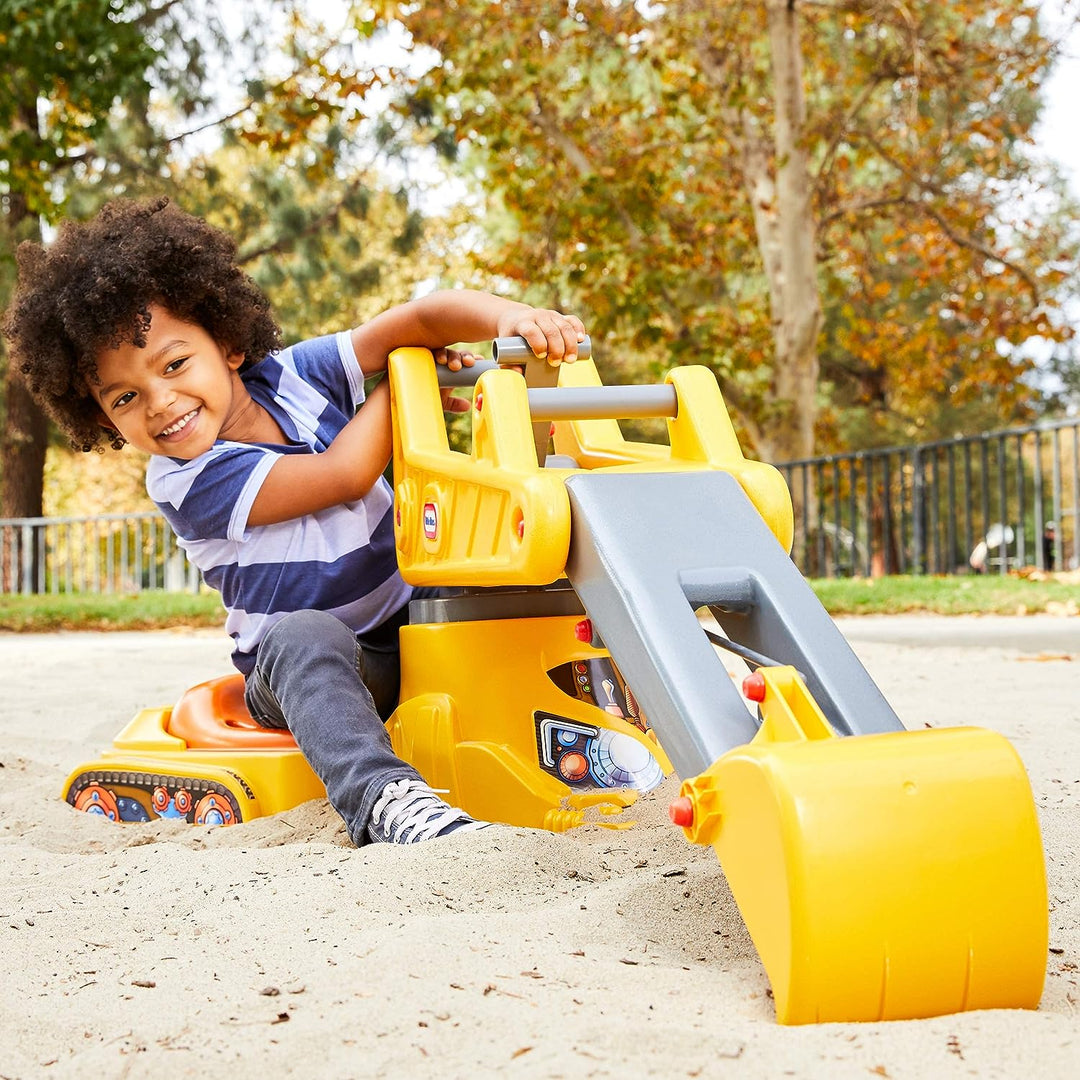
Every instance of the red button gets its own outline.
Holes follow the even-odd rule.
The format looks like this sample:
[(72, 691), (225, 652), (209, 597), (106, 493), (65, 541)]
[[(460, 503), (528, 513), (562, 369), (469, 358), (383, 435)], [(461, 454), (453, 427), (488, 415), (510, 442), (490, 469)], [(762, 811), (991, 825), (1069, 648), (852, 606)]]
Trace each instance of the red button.
[(559, 771), (564, 778), (570, 781), (576, 781), (581, 779), (588, 773), (588, 762), (585, 756), (577, 751), (569, 751), (560, 757), (558, 763)]

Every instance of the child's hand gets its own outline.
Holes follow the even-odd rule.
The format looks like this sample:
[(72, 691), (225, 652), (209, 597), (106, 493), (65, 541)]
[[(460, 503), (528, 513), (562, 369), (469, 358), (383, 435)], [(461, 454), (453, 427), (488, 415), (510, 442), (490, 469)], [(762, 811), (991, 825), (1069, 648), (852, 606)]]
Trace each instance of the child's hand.
[(447, 366), (448, 370), (456, 372), (464, 366), (473, 366), (477, 360), (482, 358), (468, 350), (460, 350), (453, 348), (444, 347), (432, 350), (433, 355), (436, 363)]
[[(441, 348), (433, 350), (433, 355), (437, 364), (445, 365), (450, 371), (458, 371), (464, 366), (472, 366), (480, 357), (468, 350), (459, 350), (452, 348)], [(453, 397), (453, 387), (441, 387), (440, 392), (443, 411), (450, 413), (461, 413), (469, 411), (471, 407), (470, 402), (460, 397)]]
[(576, 361), (578, 344), (586, 337), (584, 325), (577, 316), (564, 314), (555, 310), (533, 308), (508, 312), (499, 319), (497, 336), (523, 336), (538, 359), (545, 359), (552, 366)]
[(440, 394), (443, 411), (447, 413), (461, 413), (469, 411), (471, 407), (470, 402), (463, 398), (453, 396), (454, 392), (454, 387), (440, 387)]

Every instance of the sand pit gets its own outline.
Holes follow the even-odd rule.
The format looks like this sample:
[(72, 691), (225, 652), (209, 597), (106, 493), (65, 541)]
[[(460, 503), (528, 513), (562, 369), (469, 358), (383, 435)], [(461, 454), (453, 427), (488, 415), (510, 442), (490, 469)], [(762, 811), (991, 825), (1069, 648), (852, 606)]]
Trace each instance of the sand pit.
[(666, 819), (674, 781), (639, 802), (634, 829), (618, 833), (591, 826), (561, 836), (505, 829), (408, 848), (351, 848), (336, 816), (320, 801), (245, 826), (214, 830), (172, 825), (118, 826), (71, 811), (57, 796), (68, 770), (102, 750), (137, 708), (171, 702), (187, 685), (230, 670), (222, 633), (0, 636), (0, 852), (0, 954), (5, 990), (0, 1007), (0, 1078), (149, 1076), (472, 1077), (504, 1072), (519, 1077), (1068, 1077), (1080, 1075), (1080, 899), (1080, 638), (1076, 619), (954, 620), (844, 621), (858, 653), (908, 727), (979, 723), (1011, 738), (1031, 775), (1043, 831), (1050, 885), (1051, 945), (1044, 998), (1038, 1012), (977, 1012), (922, 1021), (781, 1028), (775, 1022), (767, 982), (711, 849), (690, 848)]

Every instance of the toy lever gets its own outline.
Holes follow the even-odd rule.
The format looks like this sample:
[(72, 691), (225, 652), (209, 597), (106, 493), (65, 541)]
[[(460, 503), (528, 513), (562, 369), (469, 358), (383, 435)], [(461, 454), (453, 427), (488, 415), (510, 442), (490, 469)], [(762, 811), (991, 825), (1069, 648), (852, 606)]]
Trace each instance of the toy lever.
[[(676, 389), (670, 384), (649, 386), (631, 385), (572, 387), (558, 387), (558, 368), (540, 362), (522, 336), (495, 338), (492, 343), (493, 361), (483, 360), (454, 372), (443, 366), (438, 367), (438, 385), (446, 387), (473, 387), (483, 373), (504, 366), (524, 363), (529, 407), (533, 422), (538, 464), (543, 465), (549, 434), (548, 425), (552, 420), (619, 419), (654, 417), (675, 417), (678, 411)], [(591, 339), (587, 336), (578, 346), (578, 359), (589, 359), (591, 355)]]
[(438, 383), (440, 387), (469, 387), (475, 385), (481, 375), (487, 371), (499, 369), (499, 365), (490, 360), (480, 360), (471, 366), (463, 367), (456, 371), (452, 371), (444, 365), (437, 365)]
[[(492, 360), (481, 360), (470, 367), (463, 367), (457, 371), (451, 371), (444, 365), (440, 365), (438, 369), (439, 386), (448, 387), (461, 387), (474, 385), (482, 373), (501, 366), (521, 364), (538, 359), (532, 351), (523, 337), (503, 337), (492, 340)], [(578, 344), (578, 359), (589, 359), (591, 355), (591, 340), (587, 335), (584, 340)], [(533, 378), (528, 378), (533, 374), (530, 370), (527, 374), (527, 382), (531, 386), (540, 384)]]
[[(652, 417), (675, 417), (678, 411), (676, 390), (673, 385), (622, 385), (575, 387), (558, 387), (552, 384), (538, 386), (532, 377), (534, 370), (530, 368), (526, 372), (530, 413), (535, 421), (591, 419), (622, 419)], [(493, 360), (481, 360), (471, 366), (452, 371), (442, 364), (438, 368), (438, 382), (441, 387), (472, 387), (485, 372), (527, 360), (537, 361), (523, 337), (502, 337), (492, 341)], [(579, 359), (588, 359), (591, 355), (591, 340), (587, 337), (579, 345)], [(557, 370), (545, 365), (557, 378)]]
[[(500, 366), (519, 363), (523, 364), (526, 384), (531, 390), (535, 388), (556, 388), (559, 381), (559, 365), (552, 365), (537, 357), (523, 336), (495, 338), (492, 343), (492, 357)], [(533, 416), (532, 429), (537, 464), (542, 468), (545, 464), (551, 435), (550, 422)], [(578, 356), (583, 359), (591, 357), (591, 340), (587, 336), (578, 345)]]
[(677, 394), (674, 385), (665, 384), (649, 386), (627, 385), (529, 389), (528, 393), (529, 409), (534, 420), (625, 419), (644, 417), (676, 417), (678, 410)]

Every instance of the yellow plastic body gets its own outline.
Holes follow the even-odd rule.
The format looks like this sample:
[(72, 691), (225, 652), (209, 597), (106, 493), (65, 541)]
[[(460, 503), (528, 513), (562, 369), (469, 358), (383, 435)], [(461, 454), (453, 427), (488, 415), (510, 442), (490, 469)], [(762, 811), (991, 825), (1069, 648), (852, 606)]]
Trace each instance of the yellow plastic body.
[(760, 669), (766, 683), (762, 727), (754, 742), (726, 753), (701, 775), (682, 783), (682, 795), (693, 803), (693, 823), (684, 829), (689, 840), (714, 847), (772, 984), (778, 1019), (784, 1023), (901, 1019), (983, 1008), (1036, 1007), (1042, 992), (1048, 943), (1047, 893), (1041, 841), (1029, 782), (1014, 749), (1001, 735), (977, 728), (929, 730), (837, 738), (793, 668)]
[[(744, 458), (714, 373), (704, 366), (689, 366), (671, 370), (664, 381), (676, 389), (678, 414), (667, 421), (669, 446), (625, 440), (616, 420), (592, 419), (561, 421), (554, 425), (554, 445), (556, 453), (574, 458), (583, 469), (621, 471), (675, 471), (713, 469), (727, 472), (734, 477), (786, 551), (790, 551), (793, 539), (793, 514), (790, 494), (781, 473), (769, 464)], [(592, 361), (580, 361), (560, 370), (560, 387), (586, 387), (603, 385)]]
[[(575, 638), (576, 616), (411, 625), (401, 630), (402, 702), (388, 726), (396, 753), (413, 763), (431, 784), (476, 817), (562, 832), (592, 819), (613, 828), (626, 827), (618, 815), (635, 801), (638, 793), (628, 786), (571, 785), (539, 767), (538, 713), (548, 716), (556, 729), (566, 721), (638, 742), (654, 758), (656, 781), (672, 769), (643, 718), (628, 720), (563, 692), (547, 672), (576, 661), (606, 658), (609, 654)], [(325, 790), (296, 746), (249, 750), (240, 746), (210, 750), (189, 744), (169, 727), (174, 709), (144, 709), (117, 736), (110, 751), (72, 771), (62, 795), (79, 808), (124, 818), (116, 805), (121, 798), (140, 805), (147, 818), (178, 816), (172, 803), (163, 814), (153, 804), (153, 791), (160, 787), (189, 792), (192, 813), (203, 795), (221, 786), (230, 796), (217, 807), (219, 823), (232, 824), (289, 809), (303, 801), (325, 796)], [(206, 723), (205, 731), (228, 735), (228, 726)], [(208, 695), (204, 707), (226, 696)]]
[[(563, 575), (570, 541), (569, 499), (563, 480), (572, 470), (540, 468), (533, 440), (526, 383), (518, 373), (504, 369), (482, 373), (473, 392), (473, 451), (467, 454), (449, 449), (432, 355), (425, 349), (399, 349), (390, 356), (396, 513), (395, 534), (399, 567), (406, 580), (417, 585), (472, 586), (546, 585)], [(555, 449), (576, 459), (581, 469), (664, 471), (712, 468), (733, 474), (785, 548), (790, 551), (793, 532), (792, 508), (786, 485), (776, 468), (743, 458), (714, 375), (705, 367), (691, 367), (672, 371), (667, 380), (675, 387), (679, 414), (668, 422), (670, 447), (623, 440), (615, 420), (560, 421), (555, 424)], [(601, 385), (591, 360), (560, 368), (560, 387)]]
[(549, 678), (548, 671), (570, 662), (608, 655), (574, 637), (575, 616), (411, 625), (401, 629), (402, 675), (401, 702), (389, 725), (394, 751), (412, 763), (434, 788), (447, 792), (448, 800), (482, 819), (561, 831), (584, 822), (586, 808), (598, 805), (602, 814), (616, 814), (634, 801), (637, 793), (620, 787), (578, 791), (538, 768), (537, 713), (545, 713), (611, 731), (640, 743), (657, 761), (666, 776), (672, 767), (653, 737), (626, 720), (568, 696)]
[(73, 788), (80, 790), (91, 776), (102, 776), (111, 793), (139, 802), (151, 818), (158, 817), (150, 801), (150, 792), (156, 786), (182, 787), (192, 792), (197, 805), (199, 791), (218, 784), (231, 794), (238, 812), (231, 824), (287, 810), (307, 800), (325, 796), (325, 789), (298, 749), (272, 750), (194, 749), (167, 731), (172, 708), (144, 709), (117, 735), (111, 750), (73, 770), (63, 787), (63, 797), (70, 802)]

